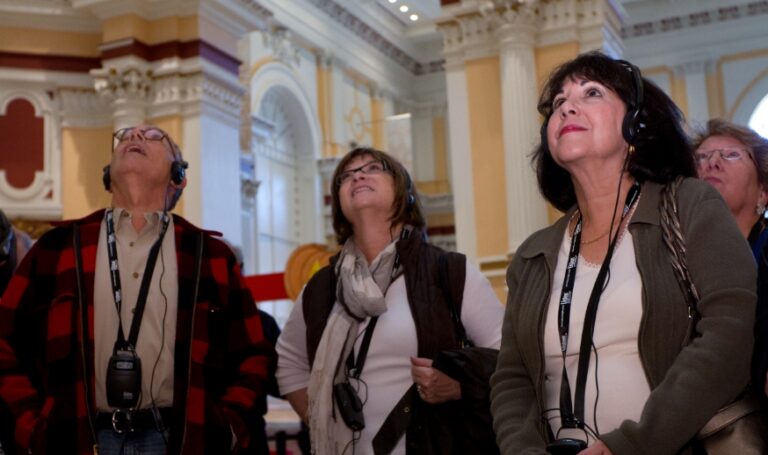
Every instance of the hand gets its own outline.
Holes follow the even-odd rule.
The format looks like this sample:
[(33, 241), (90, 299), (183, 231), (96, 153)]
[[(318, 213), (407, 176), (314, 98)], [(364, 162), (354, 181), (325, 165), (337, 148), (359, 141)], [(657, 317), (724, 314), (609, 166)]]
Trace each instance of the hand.
[(436, 404), (445, 402), (451, 400), (457, 400), (461, 398), (461, 391), (460, 384), (443, 373), (433, 368), (431, 359), (411, 357), (411, 371), (413, 379), (422, 400), (431, 404)]
[(598, 440), (591, 446), (584, 450), (580, 451), (578, 455), (612, 455), (612, 453), (608, 447), (602, 441)]

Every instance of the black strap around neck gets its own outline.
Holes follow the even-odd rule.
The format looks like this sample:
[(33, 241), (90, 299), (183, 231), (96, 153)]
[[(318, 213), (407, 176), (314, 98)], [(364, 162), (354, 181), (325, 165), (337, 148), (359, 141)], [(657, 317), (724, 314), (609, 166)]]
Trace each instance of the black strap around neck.
[[(585, 389), (598, 304), (603, 291), (610, 264), (619, 235), (615, 235), (610, 243), (605, 257), (591, 292), (586, 311), (579, 353), (575, 399), (575, 407), (571, 400), (571, 390), (565, 363), (568, 343), (570, 309), (579, 255), (581, 233), (583, 217), (579, 216), (572, 238), (560, 300), (558, 312), (558, 329), (560, 338), (563, 363), (560, 397), (560, 406), (561, 426), (567, 428), (584, 428), (585, 420), (584, 411)], [(640, 183), (636, 181), (629, 190), (621, 216), (620, 227), (639, 196), (641, 187)]]
[(122, 295), (117, 252), (116, 239), (112, 209), (107, 209), (106, 214), (107, 247), (110, 269), (110, 276), (114, 299), (118, 315), (118, 332), (114, 350), (121, 349), (135, 350), (136, 344), (149, 290), (149, 287), (161, 245), (169, 224), (169, 216), (165, 213), (163, 214), (161, 231), (158, 238), (152, 246), (150, 250), (140, 288), (136, 306), (127, 341), (124, 335), (122, 324), (121, 310), (122, 306)]
[(349, 376), (355, 379), (359, 379), (361, 375), (366, 360), (372, 337), (372, 335), (379, 317), (374, 315), (370, 320), (365, 330), (357, 358), (355, 361), (354, 350), (352, 351), (347, 359), (347, 365), (349, 373)]

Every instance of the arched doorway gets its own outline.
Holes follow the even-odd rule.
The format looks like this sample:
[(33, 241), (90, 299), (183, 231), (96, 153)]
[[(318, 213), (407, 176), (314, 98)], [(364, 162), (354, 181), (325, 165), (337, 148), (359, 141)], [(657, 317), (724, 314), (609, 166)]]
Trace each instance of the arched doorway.
[[(254, 270), (248, 273), (266, 273), (283, 272), (290, 255), (300, 244), (323, 241), (320, 180), (317, 164), (320, 140), (317, 123), (307, 98), (289, 68), (279, 63), (270, 63), (259, 70), (251, 82), (252, 154), (255, 176), (259, 184), (255, 205), (250, 211), (244, 207), (244, 227), (250, 232), (244, 232), (244, 248), (254, 255)], [(260, 307), (273, 315), (281, 326), (289, 315), (292, 305), (290, 301), (261, 302)]]

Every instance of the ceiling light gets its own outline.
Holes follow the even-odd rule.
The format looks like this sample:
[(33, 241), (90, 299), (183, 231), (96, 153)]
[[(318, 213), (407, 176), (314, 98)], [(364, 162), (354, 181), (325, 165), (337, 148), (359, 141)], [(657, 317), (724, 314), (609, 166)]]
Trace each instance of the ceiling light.
[(392, 3), (396, 3), (398, 1), (396, 0), (388, 0), (390, 4), (391, 3), (392, 5)]
[(420, 17), (416, 14), (411, 14), (410, 16), (410, 20), (413, 21), (417, 21), (419, 18)]
[(406, 5), (401, 5), (399, 9), (400, 9), (401, 12), (405, 13), (409, 11), (409, 7)]

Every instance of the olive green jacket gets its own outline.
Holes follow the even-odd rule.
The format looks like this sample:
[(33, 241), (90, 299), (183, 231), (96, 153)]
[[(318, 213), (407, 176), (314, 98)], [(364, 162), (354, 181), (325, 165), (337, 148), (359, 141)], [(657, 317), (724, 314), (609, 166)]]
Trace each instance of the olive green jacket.
[[(686, 303), (671, 266), (668, 251), (663, 243), (659, 211), (661, 185), (650, 182), (644, 183), (638, 206), (629, 224), (642, 283), (643, 314), (638, 337), (639, 354), (651, 392), (638, 422), (626, 420), (617, 429), (599, 436), (615, 455), (631, 454), (658, 455), (689, 452), (688, 443), (719, 407), (733, 400), (747, 384), (753, 340), (752, 330), (756, 303), (756, 265), (746, 242), (719, 193), (706, 183), (687, 178), (678, 190), (678, 209), (687, 247), (687, 262), (693, 279), (700, 292), (698, 337), (685, 347), (690, 322)], [(509, 293), (496, 372), (491, 379), (491, 404), (497, 441), (503, 454), (545, 454), (547, 433), (541, 417), (545, 402), (543, 333), (550, 293), (560, 291), (551, 287), (559, 248), (574, 207), (567, 214), (552, 226), (536, 232), (520, 246), (507, 273)]]

